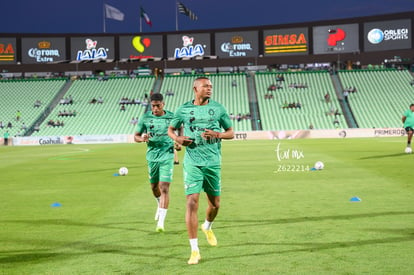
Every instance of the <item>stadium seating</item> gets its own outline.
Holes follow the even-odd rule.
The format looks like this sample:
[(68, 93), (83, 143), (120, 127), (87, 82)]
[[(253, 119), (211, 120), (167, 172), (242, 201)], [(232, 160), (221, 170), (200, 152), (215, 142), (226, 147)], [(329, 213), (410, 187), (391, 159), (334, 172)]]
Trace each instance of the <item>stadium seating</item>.
[(409, 84), (413, 78), (409, 71), (405, 70), (369, 70), (367, 71), (343, 71), (339, 73), (343, 88), (354, 87), (357, 89), (357, 93), (352, 93), (348, 96), (348, 100), (358, 124), (359, 128), (402, 127), (401, 117), (404, 111), (408, 108), (410, 104), (414, 102), (414, 87)]
[[(0, 129), (1, 137), (7, 130), (11, 136), (23, 134), (25, 131), (21, 129), (23, 122), (28, 128), (32, 125), (42, 113), (46, 110), (53, 99), (66, 82), (66, 79), (52, 79), (48, 80), (42, 79), (33, 79), (29, 80), (6, 80), (0, 81), (0, 94), (1, 98), (0, 103), (0, 119), (5, 125), (10, 121), (14, 127), (10, 129)], [(41, 106), (37, 108), (33, 107), (36, 100), (41, 100)], [(20, 121), (16, 121), (16, 115), (17, 111), (21, 111), (21, 117)]]
[[(331, 108), (335, 109), (341, 110), (329, 73), (323, 72), (299, 72), (283, 73), (284, 81), (279, 83), (283, 87), (274, 91), (268, 91), (269, 86), (276, 83), (276, 77), (280, 73), (259, 73), (255, 76), (258, 101), (261, 118), (261, 122), (263, 130), (287, 130), (308, 129), (311, 123), (315, 129), (333, 129), (337, 126), (333, 124), (335, 117), (332, 115), (327, 115)], [(302, 106), (301, 108), (281, 108), (285, 102), (289, 103), (300, 102)], [(348, 128), (343, 115), (337, 116), (339, 123), (338, 127), (343, 128)], [(308, 88), (289, 88), (289, 84), (306, 84)], [(329, 92), (331, 99), (331, 103), (326, 103), (323, 96)], [(273, 94), (273, 99), (265, 99), (265, 94)]]
[[(212, 81), (214, 89), (212, 90), (214, 91), (213, 98), (225, 106), (230, 114), (236, 115), (240, 114), (243, 115), (250, 114), (248, 91), (247, 87), (246, 78), (246, 74), (220, 74), (216, 75), (208, 76)], [(248, 131), (252, 130), (251, 122), (250, 119), (244, 119), (239, 121), (235, 120), (233, 121), (234, 129), (237, 131)], [(234, 80), (237, 86), (232, 85)]]
[[(121, 111), (119, 102), (121, 98), (125, 97), (131, 99), (144, 99), (144, 94), (149, 95), (154, 83), (154, 76), (144, 76), (136, 78), (111, 78), (105, 81), (94, 79), (76, 80), (63, 97), (71, 96), (74, 100), (74, 104), (70, 105), (57, 105), (50, 115), (40, 126), (40, 131), (33, 134), (38, 136), (69, 135), (94, 135), (117, 134), (133, 134), (136, 126), (130, 123), (131, 119), (138, 117), (147, 109), (141, 105), (125, 105), (125, 111)], [(46, 126), (49, 120), (57, 120), (65, 122), (63, 127), (56, 127)], [(59, 111), (76, 111), (78, 115), (70, 117), (58, 117)], [(104, 104), (90, 104), (91, 98), (103, 98)]]
[[(156, 80), (153, 76), (110, 78), (108, 80), (88, 79), (75, 80), (64, 96), (74, 98), (74, 105), (57, 105), (42, 123), (39, 132), (33, 132), (34, 136), (77, 135), (132, 134), (136, 126), (130, 123), (131, 119), (140, 117), (147, 108), (141, 104), (128, 104), (125, 111), (121, 111), (119, 102), (122, 97), (144, 100), (144, 94), (149, 95)], [(287, 130), (308, 129), (311, 123), (317, 129), (347, 128), (344, 115), (337, 116), (340, 125), (334, 125), (335, 116), (326, 114), (332, 109), (342, 112), (329, 73), (324, 71), (317, 72), (283, 72), (284, 82), (277, 82), (276, 77), (282, 73), (275, 72), (257, 73), (254, 77), (259, 110), (263, 130)], [(409, 85), (413, 78), (409, 71), (387, 70), (341, 71), (339, 75), (343, 88), (356, 87), (358, 92), (349, 94), (348, 99), (356, 120), (360, 128), (385, 127), (401, 127), (401, 114), (414, 100), (414, 86)], [(25, 132), (20, 128), (23, 122), (29, 127), (48, 109), (51, 102), (66, 83), (67, 79), (54, 79), (52, 80), (10, 80), (0, 81), (0, 94), (4, 100), (0, 101), (0, 119), (5, 125), (10, 121), (13, 125), (13, 129), (0, 129), (1, 134), (8, 130), (11, 136)], [(213, 82), (214, 90), (213, 99), (223, 104), (231, 115), (244, 114), (250, 114), (249, 97), (246, 75), (223, 73), (207, 75)], [(193, 99), (192, 85), (196, 75), (165, 75), (160, 90), (165, 97), (166, 109), (173, 112), (183, 103)], [(252, 131), (252, 122), (248, 119), (238, 121), (234, 120), (234, 130), (239, 131)], [(54, 127), (46, 126), (49, 120), (64, 121), (64, 127)], [(281, 108), (285, 102), (290, 103), (301, 102), (301, 108)], [(76, 111), (77, 115), (69, 117), (59, 117), (58, 113), (64, 111)], [(90, 104), (90, 99), (103, 97), (104, 104)], [(279, 83), (282, 89), (268, 91), (269, 85)], [(306, 84), (307, 88), (293, 88), (288, 86), (293, 83)], [(22, 114), (21, 121), (17, 122), (15, 118), (18, 109)], [(39, 100), (43, 103), (40, 108), (33, 107), (35, 100)], [(330, 94), (331, 102), (326, 104), (324, 97), (326, 93)], [(273, 99), (265, 99), (265, 94), (273, 94)], [(174, 95), (168, 96), (166, 91), (171, 91)]]
[[(248, 94), (245, 76), (244, 74), (215, 74), (213, 75), (208, 75), (213, 84), (213, 99), (224, 105), (230, 114), (250, 114)], [(173, 76), (168, 76), (168, 74), (163, 81), (161, 92), (164, 96), (168, 90), (174, 91), (174, 96), (165, 96), (166, 105), (166, 109), (174, 111), (182, 104), (194, 98), (192, 88), (194, 79), (197, 77), (193, 75)], [(247, 131), (252, 129), (250, 120), (246, 119), (239, 121), (234, 121), (234, 129), (237, 131)], [(236, 80), (237, 86), (232, 87), (233, 80)]]

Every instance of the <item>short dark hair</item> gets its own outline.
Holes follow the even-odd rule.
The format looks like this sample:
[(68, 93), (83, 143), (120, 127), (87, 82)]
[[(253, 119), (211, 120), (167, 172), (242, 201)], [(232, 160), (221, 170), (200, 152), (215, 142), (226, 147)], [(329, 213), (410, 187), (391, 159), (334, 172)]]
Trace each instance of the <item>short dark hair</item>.
[(410, 108), (414, 106), (414, 104), (412, 104), (411, 103)]
[(205, 76), (199, 76), (201, 77), (197, 77), (193, 82), (193, 87), (195, 87), (195, 83), (200, 80), (209, 80), (209, 78)]
[(153, 101), (163, 101), (163, 95), (160, 93), (154, 93), (150, 96), (150, 100)]

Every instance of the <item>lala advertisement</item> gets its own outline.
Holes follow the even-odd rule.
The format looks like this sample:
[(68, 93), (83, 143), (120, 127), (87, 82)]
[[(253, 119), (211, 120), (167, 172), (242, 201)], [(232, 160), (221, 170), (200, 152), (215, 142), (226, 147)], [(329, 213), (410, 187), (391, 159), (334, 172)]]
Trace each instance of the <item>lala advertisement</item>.
[(210, 56), (211, 52), (210, 47), (210, 34), (206, 33), (190, 34), (186, 33), (182, 34), (167, 35), (167, 43), (168, 57), (172, 57), (177, 59), (184, 58), (192, 58), (199, 57)]
[(115, 59), (114, 44), (114, 37), (100, 37), (86, 36), (84, 37), (77, 37), (71, 38), (71, 60), (82, 61), (90, 61), (111, 59)]

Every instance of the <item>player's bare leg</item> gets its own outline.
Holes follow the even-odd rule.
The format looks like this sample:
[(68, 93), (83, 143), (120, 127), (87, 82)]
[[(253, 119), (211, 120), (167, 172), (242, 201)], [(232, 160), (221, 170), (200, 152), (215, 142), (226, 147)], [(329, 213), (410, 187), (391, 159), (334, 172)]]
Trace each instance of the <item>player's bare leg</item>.
[(161, 193), (160, 188), (158, 183), (151, 183), (151, 189), (154, 196), (157, 202), (157, 209), (154, 220), (158, 220), (159, 214), (159, 208)]
[(191, 251), (192, 251), (190, 259), (188, 260), (188, 264), (198, 264), (199, 260), (201, 259), (198, 246), (197, 232), (198, 228), (198, 214), (199, 198), (200, 194), (198, 193), (187, 195), (186, 214), (186, 224), (191, 246)]
[(206, 210), (206, 219), (204, 223), (201, 227), (203, 232), (205, 233), (208, 243), (212, 246), (216, 246), (217, 244), (217, 240), (211, 228), (212, 224), (218, 213), (218, 212), (220, 205), (220, 196), (215, 196), (207, 194), (208, 202), (208, 206)]
[(167, 211), (169, 203), (169, 189), (170, 183), (168, 182), (159, 182), (160, 199), (158, 211), (158, 216), (159, 214), (158, 221), (156, 231), (159, 232), (164, 232), (164, 224), (165, 218), (167, 214)]

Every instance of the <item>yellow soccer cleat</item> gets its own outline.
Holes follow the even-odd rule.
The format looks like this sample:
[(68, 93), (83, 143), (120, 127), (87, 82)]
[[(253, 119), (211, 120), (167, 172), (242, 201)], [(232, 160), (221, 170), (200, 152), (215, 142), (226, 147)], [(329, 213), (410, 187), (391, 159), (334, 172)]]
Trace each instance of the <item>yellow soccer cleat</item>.
[(209, 230), (205, 229), (203, 225), (201, 225), (201, 228), (204, 233), (205, 233), (208, 243), (212, 246), (217, 246), (217, 240), (212, 230), (210, 228)]
[(190, 259), (188, 260), (188, 264), (198, 264), (201, 259), (201, 257), (199, 251), (192, 251)]

